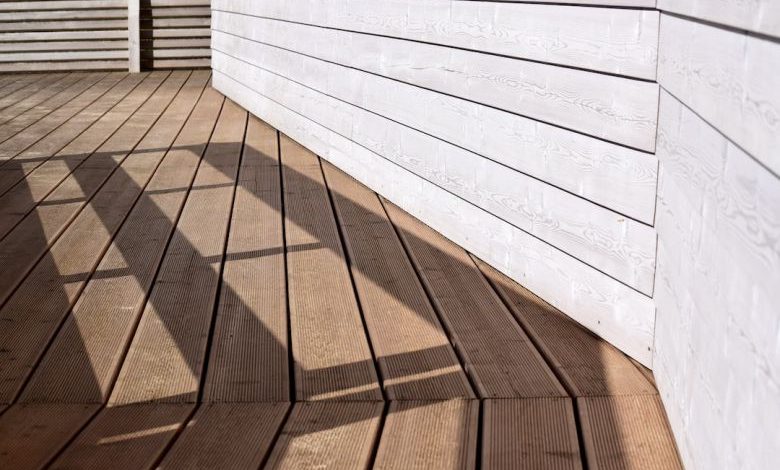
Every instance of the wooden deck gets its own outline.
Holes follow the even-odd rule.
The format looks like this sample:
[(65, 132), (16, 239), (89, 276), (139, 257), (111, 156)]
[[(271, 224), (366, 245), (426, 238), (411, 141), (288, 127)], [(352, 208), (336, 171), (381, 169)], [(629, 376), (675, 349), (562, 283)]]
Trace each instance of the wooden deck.
[(681, 467), (651, 374), (538, 298), (210, 88), (208, 70), (142, 73), (89, 73), (0, 76), (0, 468), (330, 468), (665, 469)]

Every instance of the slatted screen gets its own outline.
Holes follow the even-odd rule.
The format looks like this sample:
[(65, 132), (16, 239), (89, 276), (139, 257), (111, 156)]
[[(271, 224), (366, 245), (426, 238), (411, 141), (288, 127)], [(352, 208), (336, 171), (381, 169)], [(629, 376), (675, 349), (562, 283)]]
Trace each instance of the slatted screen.
[(0, 1), (0, 72), (66, 70), (113, 69), (127, 70), (128, 64), (127, 17), (127, 0), (101, 0), (79, 1), (64, 0), (46, 1)]
[(211, 13), (209, 0), (141, 0), (140, 8), (141, 26), (141, 69), (154, 69), (210, 67), (210, 21)]

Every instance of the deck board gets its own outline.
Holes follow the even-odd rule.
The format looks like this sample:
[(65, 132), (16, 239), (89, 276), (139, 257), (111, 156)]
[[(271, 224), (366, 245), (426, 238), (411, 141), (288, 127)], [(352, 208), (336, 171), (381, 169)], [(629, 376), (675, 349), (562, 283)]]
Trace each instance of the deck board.
[(577, 470), (582, 468), (575, 417), (571, 399), (567, 398), (534, 398), (530, 399), (490, 400), (484, 401), (482, 469), (507, 470), (513, 469), (524, 470), (542, 469), (559, 470)]
[(549, 358), (573, 396), (635, 395), (640, 394), (657, 394), (656, 389), (636, 367), (629, 358), (607, 342), (599, 338), (524, 288), (485, 263), (475, 259), (479, 267), (496, 287), (497, 291), (505, 300), (518, 320), (535, 340), (544, 355)]
[[(55, 168), (63, 168), (69, 175), (39, 202), (0, 242), (0, 258), (13, 274), (0, 278), (0, 303), (4, 300), (91, 199), (111, 173), (123, 151), (127, 154), (132, 148), (133, 141), (142, 137), (126, 120), (150, 97), (164, 81), (168, 74), (158, 74), (142, 84), (136, 91), (140, 96), (133, 93), (117, 105), (128, 110), (118, 109), (105, 120), (101, 119), (95, 126), (69, 144), (63, 152), (73, 156), (72, 160), (55, 163)], [(13, 214), (7, 218), (3, 215), (0, 224), (10, 227), (34, 200), (33, 189), (22, 183), (19, 187), (21, 206), (8, 201), (3, 206)], [(90, 158), (89, 163), (78, 167), (78, 160)], [(43, 179), (49, 179), (45, 169)], [(71, 174), (71, 164), (75, 168)]]
[(501, 398), (556, 396), (565, 396), (565, 391), (527, 336), (514, 320), (464, 250), (390, 203), (385, 203), (388, 213), (397, 228), (449, 331), (455, 345), (464, 359), (467, 370), (472, 374), (482, 398)]
[(0, 312), (0, 320), (5, 326), (0, 332), (0, 403), (13, 399), (36, 364), (41, 354), (77, 298), (102, 256), (142, 189), (154, 172), (161, 158), (158, 154), (139, 151), (127, 152), (155, 123), (178, 92), (189, 74), (183, 73), (171, 77), (142, 109), (130, 132), (116, 144), (123, 151), (106, 157), (106, 164), (112, 168), (120, 162), (121, 171), (113, 173), (97, 195), (79, 215), (31, 272), (24, 284), (14, 292)]
[(169, 443), (183, 427), (192, 412), (194, 405), (174, 404), (136, 404), (104, 408), (53, 463), (49, 469), (97, 468), (113, 468), (119, 465), (123, 468), (142, 469), (150, 469), (163, 455)]
[(225, 101), (220, 115), (166, 254), (109, 402), (121, 404), (155, 401), (193, 403), (197, 401), (218, 286), (242, 145), (247, 117), (246, 111), (229, 101)]
[(374, 364), (351, 283), (350, 275), (318, 158), (313, 154), (285, 136), (280, 139), (283, 175), (290, 313), (291, 317), (292, 348), (295, 359), (295, 385), (298, 400), (338, 399), (369, 400), (381, 400), (382, 396)]
[(397, 236), (376, 194), (331, 165), (323, 162), (327, 183), (331, 192), (349, 256), (353, 276), (370, 337), (381, 373), (384, 388), (390, 400), (429, 400), (474, 397), (467, 378)]
[(475, 400), (451, 400), (434, 402), (402, 401), (392, 402), (389, 407), (377, 452), (374, 469), (396, 469), (400, 470), (413, 469), (427, 470), (468, 469), (475, 468), (477, 452), (477, 441), (479, 414), (479, 402)]
[(72, 468), (121, 466), (136, 468), (322, 468), (680, 468), (680, 462), (651, 373), (512, 281), (208, 87), (209, 71), (181, 72), (0, 75), (0, 138), (0, 206), (0, 453), (0, 468)]
[(284, 244), (278, 138), (276, 130), (255, 118), (250, 118), (239, 175), (231, 222), (220, 296), (207, 373), (204, 394), (204, 402), (263, 402), (286, 401), (290, 399), (290, 384), (287, 336), (288, 331)]
[(236, 469), (257, 469), (269, 453), (277, 433), (284, 421), (289, 407), (289, 403), (257, 403), (227, 404), (203, 404), (197, 411), (158, 468), (163, 469), (208, 469), (219, 470), (227, 468)]
[(282, 431), (265, 468), (269, 470), (276, 469), (326, 468), (368, 468), (377, 436), (384, 406), (382, 402), (367, 402), (363, 401), (349, 402), (320, 401), (318, 402), (300, 402), (295, 405)]
[(0, 469), (30, 470), (42, 468), (73, 438), (98, 410), (97, 405), (49, 404), (13, 405), (0, 417)]
[(23, 403), (55, 400), (59, 402), (105, 403), (125, 351), (141, 313), (151, 285), (187, 194), (221, 106), (222, 98), (211, 89), (199, 100), (211, 74), (205, 71), (194, 73), (167, 111), (167, 141), (160, 139), (153, 143), (165, 149), (173, 142), (172, 150), (168, 151), (101, 261), (66, 321), (30, 380), (20, 399)]

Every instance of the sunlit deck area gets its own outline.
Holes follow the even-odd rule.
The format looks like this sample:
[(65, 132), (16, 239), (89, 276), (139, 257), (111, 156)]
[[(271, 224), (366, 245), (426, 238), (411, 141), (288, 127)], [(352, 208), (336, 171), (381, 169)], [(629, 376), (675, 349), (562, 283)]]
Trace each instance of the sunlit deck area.
[(651, 372), (491, 267), (215, 91), (208, 70), (131, 73), (118, 72), (0, 75), (0, 469), (70, 468), (478, 468), (523, 469), (680, 468), (680, 461)]

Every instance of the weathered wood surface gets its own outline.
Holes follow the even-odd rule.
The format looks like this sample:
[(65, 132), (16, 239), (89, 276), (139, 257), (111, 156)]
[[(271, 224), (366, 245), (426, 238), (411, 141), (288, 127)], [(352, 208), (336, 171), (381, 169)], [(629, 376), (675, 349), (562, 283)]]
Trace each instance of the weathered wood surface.
[[(211, 15), (210, 0), (182, 0), (177, 2), (159, 1), (143, 2), (140, 14), (140, 35), (141, 39), (140, 58), (142, 67), (150, 69), (189, 68), (210, 68), (210, 19)], [(175, 40), (164, 40), (160, 38), (175, 38)], [(193, 48), (193, 43), (199, 46)]]
[(780, 4), (773, 0), (753, 0), (747, 3), (739, 0), (657, 0), (657, 7), (661, 10), (715, 23), (764, 34), (780, 38)]

